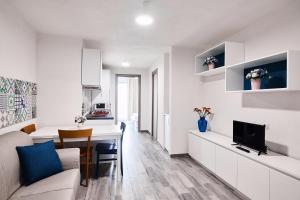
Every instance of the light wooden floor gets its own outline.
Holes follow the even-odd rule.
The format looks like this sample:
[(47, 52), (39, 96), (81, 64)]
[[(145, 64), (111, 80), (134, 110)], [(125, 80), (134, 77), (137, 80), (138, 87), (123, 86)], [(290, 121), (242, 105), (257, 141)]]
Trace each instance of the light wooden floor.
[(95, 200), (109, 200), (113, 199), (118, 200), (124, 199), (129, 200), (174, 200), (178, 199), (195, 200), (235, 200), (240, 198), (235, 195), (232, 190), (225, 185), (196, 163), (191, 158), (170, 158), (168, 154), (147, 134), (136, 133), (129, 125), (125, 133), (124, 146), (124, 176), (122, 182), (117, 183), (115, 179), (115, 168), (112, 164), (106, 163), (100, 165), (101, 175), (99, 179), (95, 180), (91, 179), (88, 189), (81, 187), (78, 199)]

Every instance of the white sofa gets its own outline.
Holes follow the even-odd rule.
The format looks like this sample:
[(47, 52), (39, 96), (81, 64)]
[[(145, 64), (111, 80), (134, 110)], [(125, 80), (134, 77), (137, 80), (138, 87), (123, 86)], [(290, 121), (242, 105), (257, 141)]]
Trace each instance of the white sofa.
[(69, 200), (75, 200), (80, 183), (80, 154), (79, 149), (75, 148), (56, 150), (62, 163), (64, 171), (34, 183), (28, 186), (23, 186), (20, 176), (20, 167), (18, 155), (16, 150), (16, 146), (23, 146), (32, 145), (33, 142), (30, 136), (20, 131), (10, 132), (0, 136), (0, 200), (52, 200), (56, 199)]

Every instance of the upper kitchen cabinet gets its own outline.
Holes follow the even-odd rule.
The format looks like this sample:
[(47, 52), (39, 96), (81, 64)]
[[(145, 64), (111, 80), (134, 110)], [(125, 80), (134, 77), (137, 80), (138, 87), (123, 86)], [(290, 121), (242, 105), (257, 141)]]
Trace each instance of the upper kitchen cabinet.
[(83, 86), (92, 87), (100, 87), (101, 83), (102, 70), (102, 66), (101, 51), (98, 49), (91, 49), (83, 48), (82, 53), (82, 84)]
[(101, 84), (101, 88), (104, 89), (109, 90), (110, 88), (111, 72), (111, 71), (107, 69), (103, 69), (102, 71)]
[(101, 94), (97, 96), (95, 100), (99, 103), (103, 102), (108, 103), (109, 103), (110, 105), (111, 101), (110, 97), (111, 99), (110, 93), (111, 95), (110, 88), (110, 83), (111, 77), (110, 79), (111, 73), (111, 71), (107, 69), (103, 69), (102, 71), (101, 88)]

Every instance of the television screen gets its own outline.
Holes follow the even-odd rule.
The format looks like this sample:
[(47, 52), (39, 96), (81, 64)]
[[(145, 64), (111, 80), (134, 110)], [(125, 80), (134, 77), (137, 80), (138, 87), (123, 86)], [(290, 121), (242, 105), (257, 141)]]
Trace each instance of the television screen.
[(237, 143), (238, 144), (243, 145), (258, 151), (267, 153), (266, 152), (265, 139), (265, 125), (260, 125), (243, 122), (233, 120), (233, 142)]

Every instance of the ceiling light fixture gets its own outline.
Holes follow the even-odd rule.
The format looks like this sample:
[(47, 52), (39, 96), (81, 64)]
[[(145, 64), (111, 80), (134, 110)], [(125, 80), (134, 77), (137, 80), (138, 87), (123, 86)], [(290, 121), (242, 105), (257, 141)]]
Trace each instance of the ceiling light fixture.
[(130, 65), (130, 63), (128, 62), (122, 62), (122, 66), (125, 67), (129, 67)]
[(153, 23), (153, 19), (152, 16), (148, 15), (140, 15), (136, 17), (135, 20), (136, 23), (141, 26), (147, 26), (152, 24)]

